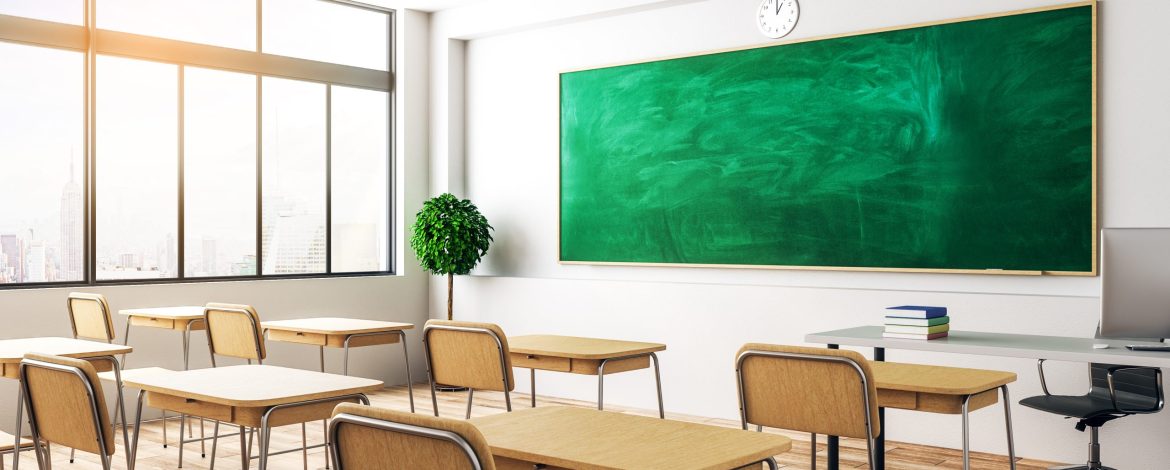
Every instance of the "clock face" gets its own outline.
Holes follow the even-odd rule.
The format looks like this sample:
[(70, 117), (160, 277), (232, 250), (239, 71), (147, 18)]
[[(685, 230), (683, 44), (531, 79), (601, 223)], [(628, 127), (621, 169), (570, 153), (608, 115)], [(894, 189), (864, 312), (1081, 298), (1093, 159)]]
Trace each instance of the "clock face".
[(790, 33), (795, 27), (799, 17), (799, 5), (797, 0), (762, 0), (757, 16), (757, 25), (763, 34), (771, 38), (781, 38)]

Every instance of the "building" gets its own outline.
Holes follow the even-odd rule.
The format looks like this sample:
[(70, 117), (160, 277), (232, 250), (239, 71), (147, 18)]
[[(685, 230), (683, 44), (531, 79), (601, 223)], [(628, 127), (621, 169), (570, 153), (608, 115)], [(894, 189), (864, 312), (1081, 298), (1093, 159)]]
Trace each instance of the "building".
[(58, 255), (59, 259), (59, 272), (56, 280), (75, 281), (84, 279), (84, 200), (82, 186), (74, 179), (72, 166), (70, 172), (70, 179), (63, 189), (60, 200), (60, 234)]

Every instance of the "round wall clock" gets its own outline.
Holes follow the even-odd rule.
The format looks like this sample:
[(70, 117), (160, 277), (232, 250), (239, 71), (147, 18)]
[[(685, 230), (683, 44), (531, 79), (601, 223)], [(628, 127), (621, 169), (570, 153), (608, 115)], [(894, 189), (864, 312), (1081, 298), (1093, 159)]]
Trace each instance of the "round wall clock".
[(764, 35), (773, 38), (782, 38), (791, 32), (795, 27), (799, 18), (799, 5), (797, 0), (762, 0), (757, 15), (757, 26)]

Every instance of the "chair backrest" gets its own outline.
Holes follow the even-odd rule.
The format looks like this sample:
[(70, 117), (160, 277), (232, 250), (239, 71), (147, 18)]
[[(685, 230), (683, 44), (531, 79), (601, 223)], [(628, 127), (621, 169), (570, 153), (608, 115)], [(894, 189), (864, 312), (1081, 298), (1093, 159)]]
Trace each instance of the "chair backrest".
[[(1163, 403), (1163, 391), (1159, 368), (1125, 368), (1114, 373), (1113, 380), (1113, 386), (1117, 394), (1118, 407), (1129, 410), (1147, 410), (1151, 412), (1161, 410)], [(1108, 373), (1110, 368), (1123, 366), (1113, 364), (1091, 363), (1090, 367), (1091, 389), (1090, 394), (1108, 399), (1110, 397)]]
[(380, 468), (429, 468), (483, 470), (495, 470), (494, 460), (486, 440), (477, 428), (468, 422), (347, 403), (336, 406), (329, 428), (331, 446), (336, 470)]
[(219, 355), (261, 361), (267, 356), (259, 315), (253, 307), (246, 305), (215, 303), (209, 303), (203, 308), (209, 348), (213, 357)]
[(869, 362), (856, 351), (750, 343), (743, 346), (737, 354), (736, 364), (742, 420), (747, 423), (791, 430), (864, 439), (871, 439), (880, 434), (876, 388)]
[(84, 338), (112, 342), (115, 336), (112, 316), (107, 302), (104, 296), (99, 294), (79, 293), (70, 293), (67, 299), (67, 307), (74, 336)]
[(515, 384), (507, 339), (502, 329), (496, 324), (439, 320), (429, 320), (424, 327), (423, 340), (433, 381), (445, 385), (495, 391), (513, 391)]
[(36, 354), (26, 354), (21, 364), (21, 385), (24, 389), (25, 404), (30, 414), (34, 436), (52, 443), (104, 456), (112, 456), (115, 451), (114, 435), (109, 416), (105, 406), (101, 383), (93, 366), (87, 361), (65, 357)]

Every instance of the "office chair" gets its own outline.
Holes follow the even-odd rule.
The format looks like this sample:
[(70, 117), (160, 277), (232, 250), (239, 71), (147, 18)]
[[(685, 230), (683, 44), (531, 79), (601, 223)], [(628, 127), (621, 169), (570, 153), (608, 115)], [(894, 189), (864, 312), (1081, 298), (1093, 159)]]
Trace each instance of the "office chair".
[(346, 403), (335, 408), (329, 430), (334, 466), (338, 470), (377, 468), (430, 468), (480, 470), (492, 470), (496, 469), (491, 451), (482, 433), (469, 422)]
[(1044, 395), (1026, 398), (1020, 401), (1022, 405), (1050, 413), (1078, 419), (1076, 429), (1083, 432), (1087, 426), (1090, 431), (1089, 456), (1086, 464), (1059, 468), (1062, 470), (1114, 470), (1102, 465), (1100, 457), (1099, 428), (1108, 421), (1135, 414), (1146, 414), (1158, 412), (1163, 408), (1164, 400), (1161, 369), (1157, 368), (1126, 366), (1109, 364), (1089, 364), (1090, 388), (1086, 394), (1075, 396), (1050, 394), (1046, 385), (1043, 364), (1045, 360), (1040, 358), (1037, 366)]

